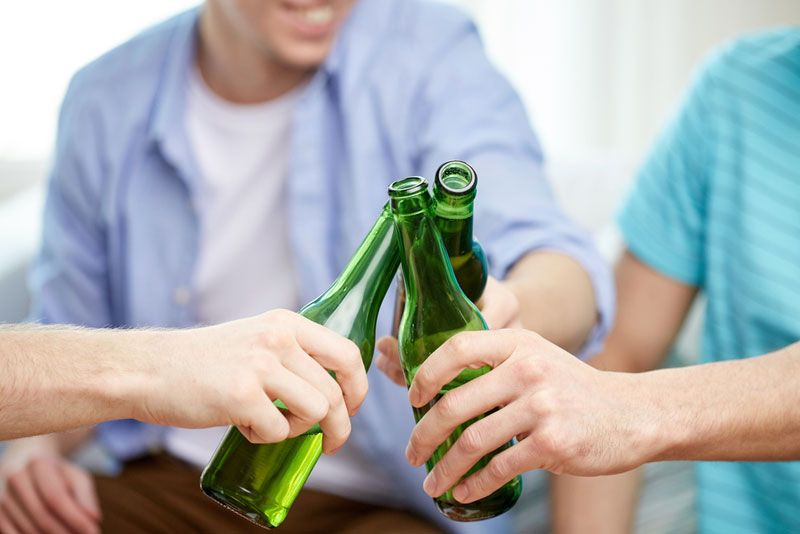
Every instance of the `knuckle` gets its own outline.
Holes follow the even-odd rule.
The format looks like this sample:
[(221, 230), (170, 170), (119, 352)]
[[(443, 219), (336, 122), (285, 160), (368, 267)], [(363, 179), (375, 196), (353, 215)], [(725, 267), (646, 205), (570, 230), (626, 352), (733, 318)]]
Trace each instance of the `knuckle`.
[(536, 436), (537, 447), (541, 455), (548, 458), (558, 454), (560, 449), (560, 445), (563, 441), (555, 430), (550, 427), (545, 426)]
[(505, 479), (510, 471), (507, 460), (502, 455), (498, 455), (493, 458), (485, 468), (489, 479), (485, 482), (496, 481), (501, 481)]
[(419, 432), (413, 431), (409, 439), (409, 448), (418, 451), (426, 449), (427, 441), (424, 437), (421, 436)]
[(534, 408), (536, 412), (542, 419), (552, 415), (556, 412), (557, 404), (551, 393), (544, 391), (531, 400), (535, 403)]
[(229, 395), (231, 404), (237, 406), (246, 406), (253, 401), (252, 391), (253, 377), (248, 374), (240, 374), (232, 378), (231, 387), (228, 394)]
[(259, 357), (251, 358), (252, 371), (258, 376), (266, 376), (273, 370), (275, 363), (274, 358), (270, 355), (259, 355)]
[(458, 415), (460, 403), (460, 396), (454, 391), (449, 392), (436, 403), (435, 409), (439, 416), (447, 420), (457, 419)]
[(529, 343), (535, 347), (537, 347), (546, 342), (546, 340), (539, 334), (533, 331), (529, 330), (525, 330), (524, 332), (517, 332), (518, 342), (525, 342)]
[(539, 370), (530, 359), (523, 359), (513, 363), (513, 374), (521, 384), (526, 385), (536, 381), (540, 378), (540, 374)]
[(413, 383), (420, 389), (424, 391), (429, 390), (432, 386), (433, 382), (433, 378), (428, 366), (424, 365), (418, 369), (413, 379)]
[(436, 464), (435, 468), (438, 473), (438, 477), (440, 480), (443, 479), (450, 480), (453, 476), (453, 469), (450, 464), (450, 462), (445, 459), (443, 459)]
[(483, 435), (480, 429), (476, 425), (472, 425), (463, 432), (456, 444), (461, 452), (471, 456), (482, 452), (483, 444)]
[(284, 350), (294, 345), (294, 338), (288, 330), (278, 327), (279, 328), (272, 327), (274, 328), (269, 328), (259, 334), (261, 344), (268, 349), (277, 351)]
[(467, 351), (469, 347), (469, 341), (466, 335), (459, 335), (452, 337), (449, 341), (449, 346), (450, 350), (456, 353), (461, 353)]

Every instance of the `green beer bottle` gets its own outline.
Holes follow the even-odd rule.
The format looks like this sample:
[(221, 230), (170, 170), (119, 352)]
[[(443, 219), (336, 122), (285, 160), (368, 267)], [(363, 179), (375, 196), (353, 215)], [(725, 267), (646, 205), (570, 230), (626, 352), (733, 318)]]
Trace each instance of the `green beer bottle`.
[(481, 246), (473, 237), (473, 218), (474, 202), (477, 191), (477, 174), (471, 166), (462, 161), (455, 160), (447, 162), (440, 166), (436, 173), (433, 190), (434, 198), (434, 219), (441, 236), (459, 285), (469, 299), (474, 303), (479, 300), (485, 288), (488, 278), (488, 266), (485, 254)]
[[(251, 444), (234, 426), (229, 429), (201, 476), (201, 489), (217, 502), (257, 524), (269, 528), (275, 528), (282, 523), (320, 456), (322, 449), (322, 435), (319, 426), (315, 426), (302, 435), (274, 444), (259, 445)], [(390, 209), (387, 204), (378, 219), (342, 273), (325, 293), (301, 309), (300, 314), (350, 339), (359, 347), (365, 367), (369, 368), (373, 356), (377, 316), (383, 299), (399, 264), (399, 257)], [(280, 401), (275, 402), (280, 407), (284, 407)]]
[[(425, 180), (416, 176), (393, 182), (389, 189), (390, 203), (395, 223), (407, 298), (399, 330), (399, 346), (404, 373), (408, 384), (412, 382), (418, 368), (434, 350), (456, 333), (471, 330), (485, 330), (487, 326), (480, 313), (459, 286), (445, 250), (441, 235), (434, 222), (432, 200)], [(438, 508), (445, 516), (458, 521), (473, 521), (494, 517), (510, 509), (518, 499), (522, 488), (521, 478), (517, 477), (489, 496), (469, 504), (460, 503), (454, 499), (451, 490), (434, 500)], [(413, 409), (417, 422), (447, 392), (489, 371), (488, 367), (464, 370), (427, 406)], [(426, 464), (428, 471), (439, 461), (468, 426), (484, 416), (480, 416), (458, 427), (444, 443), (440, 445)], [(493, 456), (511, 446), (511, 441), (476, 462), (468, 474), (485, 467)]]
[[(469, 164), (458, 160), (452, 160), (441, 165), (436, 172), (433, 189), (434, 197), (434, 220), (440, 232), (458, 283), (468, 298), (475, 304), (482, 295), (488, 279), (488, 266), (485, 254), (481, 246), (473, 237), (473, 218), (474, 202), (477, 190), (477, 173)], [(401, 271), (398, 277), (398, 282), (396, 291), (392, 335), (397, 337), (405, 301), (405, 288)]]

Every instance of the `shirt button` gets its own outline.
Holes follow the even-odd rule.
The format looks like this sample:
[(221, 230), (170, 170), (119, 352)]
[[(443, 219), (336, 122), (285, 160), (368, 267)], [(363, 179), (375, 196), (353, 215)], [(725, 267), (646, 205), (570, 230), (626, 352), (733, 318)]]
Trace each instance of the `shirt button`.
[(181, 306), (185, 306), (189, 303), (191, 296), (190, 291), (185, 287), (180, 287), (175, 289), (173, 296), (174, 301), (177, 305)]

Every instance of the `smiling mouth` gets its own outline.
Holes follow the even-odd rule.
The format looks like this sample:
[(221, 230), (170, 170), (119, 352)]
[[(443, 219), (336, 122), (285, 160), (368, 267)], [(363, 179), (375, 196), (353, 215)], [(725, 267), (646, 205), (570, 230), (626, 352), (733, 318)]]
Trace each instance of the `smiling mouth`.
[(325, 26), (331, 23), (334, 18), (334, 11), (333, 6), (327, 3), (325, 4), (310, 6), (299, 5), (287, 2), (286, 6), (291, 12), (306, 24), (313, 26)]

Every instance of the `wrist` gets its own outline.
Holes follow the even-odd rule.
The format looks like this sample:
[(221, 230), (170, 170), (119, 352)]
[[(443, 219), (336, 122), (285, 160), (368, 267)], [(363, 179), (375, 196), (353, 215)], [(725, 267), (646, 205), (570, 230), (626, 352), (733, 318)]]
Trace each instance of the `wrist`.
[(159, 368), (167, 363), (177, 348), (169, 345), (174, 343), (168, 331), (157, 331), (137, 330), (135, 331), (119, 331), (106, 334), (106, 344), (103, 352), (109, 362), (96, 385), (95, 394), (99, 395), (109, 408), (113, 419), (131, 418), (141, 420), (148, 420), (148, 406), (159, 392), (163, 390), (163, 373)]
[(646, 463), (658, 460), (669, 436), (669, 424), (661, 402), (663, 396), (648, 373), (632, 373), (608, 371), (597, 371), (613, 377), (618, 381), (615, 389), (622, 404), (619, 408), (623, 423), (616, 429), (609, 430), (628, 437), (621, 445), (628, 453), (627, 463), (631, 469)]
[(645, 433), (646, 451), (646, 462), (675, 460), (681, 458), (681, 451), (686, 449), (689, 445), (694, 432), (692, 425), (694, 419), (690, 416), (686, 417), (689, 406), (678, 397), (682, 387), (679, 382), (672, 380), (675, 369), (666, 369), (631, 375), (640, 381), (642, 388), (647, 396), (645, 404), (646, 418), (649, 422)]

